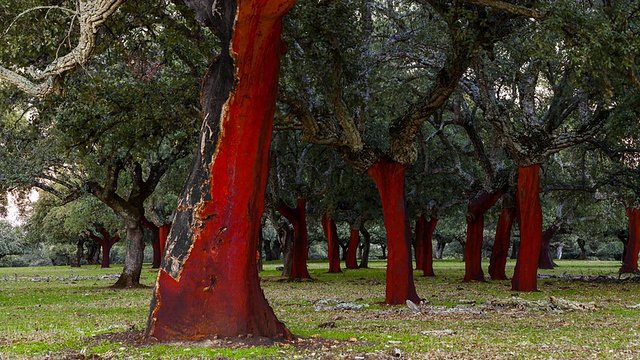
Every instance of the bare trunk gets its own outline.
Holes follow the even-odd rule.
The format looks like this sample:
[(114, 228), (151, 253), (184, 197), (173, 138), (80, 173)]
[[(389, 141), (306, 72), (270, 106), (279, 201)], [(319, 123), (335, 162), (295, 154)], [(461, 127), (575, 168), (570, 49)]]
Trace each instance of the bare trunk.
[(385, 302), (390, 305), (405, 304), (407, 299), (419, 304), (420, 299), (416, 292), (413, 277), (413, 270), (411, 252), (411, 237), (406, 205), (404, 190), (405, 173), (406, 167), (399, 163), (382, 159), (366, 172), (373, 178), (377, 186), (382, 200), (385, 226), (387, 234), (387, 242), (389, 249), (386, 277), (386, 295)]
[(467, 236), (464, 249), (465, 268), (464, 282), (477, 281), (485, 281), (484, 274), (482, 267), (482, 251), (484, 224), (484, 215), (499, 199), (503, 194), (506, 189), (502, 189), (491, 193), (483, 194), (470, 201), (468, 206), (466, 215), (467, 229)]
[(337, 227), (335, 223), (329, 214), (325, 212), (322, 216), (322, 226), (328, 245), (329, 273), (341, 273), (340, 264), (339, 242), (337, 232)]
[(506, 265), (510, 243), (511, 232), (516, 210), (515, 207), (504, 207), (499, 217), (494, 242), (490, 259), (489, 272), (491, 279), (496, 280), (504, 280), (508, 279), (506, 275)]
[(640, 209), (634, 208), (627, 208), (626, 213), (628, 218), (629, 228), (629, 240), (626, 247), (625, 255), (623, 259), (623, 263), (619, 271), (620, 274), (625, 273), (639, 273), (638, 264), (638, 257), (640, 250), (640, 233), (639, 229), (640, 221)]
[(517, 195), (516, 196), (518, 204), (519, 214), (520, 240), (520, 248), (512, 282), (512, 290), (528, 292), (537, 291), (537, 270), (542, 238), (542, 214), (539, 193), (539, 175), (540, 163), (525, 167), (519, 167)]
[(291, 278), (296, 279), (303, 279), (310, 278), (307, 267), (308, 251), (308, 236), (306, 218), (306, 200), (302, 199), (298, 199), (296, 208), (292, 208), (283, 203), (280, 204), (278, 210), (292, 225), (294, 230), (293, 253)]
[(359, 229), (352, 228), (350, 231), (350, 237), (347, 249), (346, 257), (345, 261), (345, 265), (347, 269), (358, 269), (357, 258), (357, 252), (360, 241), (359, 233)]
[(541, 248), (539, 258), (539, 262), (538, 269), (552, 269), (557, 266), (551, 258), (549, 247), (551, 238), (559, 228), (557, 225), (553, 224), (548, 228), (545, 231), (542, 235), (541, 244)]
[(248, 334), (271, 338), (292, 336), (283, 324), (278, 321), (259, 286), (256, 257), (260, 220), (263, 212), (269, 162), (268, 158), (275, 107), (280, 58), (283, 49), (280, 36), (282, 16), (293, 6), (294, 1), (258, 0), (244, 0), (236, 5), (234, 1), (218, 0), (212, 12), (211, 0), (190, 0), (186, 3), (196, 10), (199, 20), (214, 26), (222, 41), (221, 53), (203, 80), (202, 96), (204, 121), (193, 166), (180, 198), (178, 210), (167, 244), (166, 260), (159, 271), (145, 336), (164, 340), (195, 340), (215, 336), (235, 337)]

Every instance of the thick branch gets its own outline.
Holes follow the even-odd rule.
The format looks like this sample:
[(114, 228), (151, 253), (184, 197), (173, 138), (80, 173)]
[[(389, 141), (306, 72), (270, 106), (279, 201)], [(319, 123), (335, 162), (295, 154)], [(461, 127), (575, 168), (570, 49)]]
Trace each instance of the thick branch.
[(29, 69), (30, 75), (33, 79), (33, 81), (7, 68), (0, 66), (0, 80), (10, 83), (31, 95), (39, 97), (45, 97), (56, 90), (55, 79), (61, 74), (76, 67), (76, 66), (85, 64), (89, 59), (96, 45), (97, 34), (100, 27), (117, 9), (125, 0), (85, 0), (78, 3), (78, 15), (79, 35), (78, 42), (75, 48), (65, 55), (56, 59), (43, 70), (35, 69)]

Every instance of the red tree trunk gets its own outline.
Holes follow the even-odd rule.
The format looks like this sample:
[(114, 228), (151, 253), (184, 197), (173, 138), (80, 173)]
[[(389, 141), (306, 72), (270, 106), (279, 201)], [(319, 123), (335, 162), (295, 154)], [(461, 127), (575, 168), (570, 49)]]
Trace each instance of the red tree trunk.
[(559, 228), (557, 225), (553, 224), (543, 232), (541, 239), (541, 248), (539, 258), (538, 269), (553, 269), (556, 265), (551, 258), (549, 249), (551, 237), (556, 233)]
[(359, 229), (351, 228), (350, 232), (350, 236), (347, 251), (345, 265), (347, 269), (358, 269), (357, 258), (357, 252), (360, 240)]
[(626, 246), (626, 249), (623, 260), (623, 264), (619, 270), (619, 274), (626, 273), (639, 273), (638, 264), (638, 257), (640, 250), (640, 233), (639, 229), (640, 221), (640, 209), (634, 208), (626, 208), (626, 213), (628, 218), (629, 228), (629, 240)]
[(490, 259), (489, 272), (491, 279), (496, 280), (507, 280), (506, 271), (505, 271), (510, 243), (511, 232), (514, 219), (515, 211), (515, 207), (506, 207), (503, 208), (498, 220), (495, 238)]
[(482, 256), (483, 233), (484, 227), (484, 215), (499, 199), (507, 188), (490, 193), (481, 195), (474, 199), (469, 203), (466, 215), (467, 229), (467, 239), (465, 245), (465, 275), (464, 282), (477, 281), (485, 281), (481, 260)]
[(91, 232), (89, 232), (89, 237), (100, 245), (102, 251), (101, 268), (110, 268), (110, 251), (114, 244), (120, 240), (120, 236), (116, 233), (113, 237), (110, 236), (106, 229), (103, 228), (99, 231), (102, 237), (98, 237)]
[(420, 300), (415, 289), (411, 252), (411, 237), (404, 192), (405, 166), (399, 163), (381, 159), (367, 171), (377, 185), (382, 201), (385, 226), (387, 234), (388, 254), (386, 277), (386, 303), (392, 305), (405, 304), (406, 300), (410, 300), (418, 304)]
[(433, 268), (433, 252), (432, 237), (438, 221), (438, 218), (432, 216), (429, 220), (425, 222), (425, 230), (423, 234), (423, 277), (431, 277), (435, 276)]
[(153, 252), (152, 268), (156, 269), (160, 267), (161, 260), (162, 258), (160, 246), (160, 242), (159, 227), (144, 217), (143, 216), (142, 223), (145, 227), (151, 232), (153, 236), (151, 241)]
[(416, 220), (414, 234), (415, 232), (414, 249), (414, 255), (416, 263), (415, 270), (424, 270), (423, 264), (424, 252), (423, 244), (424, 242), (424, 236), (426, 223), (426, 219), (424, 215), (420, 215)]
[(164, 258), (165, 251), (166, 249), (166, 244), (172, 224), (172, 222), (170, 222), (163, 224), (159, 229), (159, 245), (160, 249), (161, 259)]
[(524, 167), (519, 167), (518, 172), (518, 182), (516, 195), (519, 212), (519, 221), (521, 238), (517, 261), (512, 282), (512, 290), (530, 292), (537, 291), (537, 269), (541, 245), (542, 231), (542, 214), (539, 195), (539, 174), (540, 164), (536, 164)]
[(191, 340), (207, 338), (215, 335), (233, 337), (245, 334), (274, 338), (291, 336), (285, 326), (278, 321), (259, 286), (256, 255), (261, 216), (263, 212), (269, 161), (268, 157), (277, 92), (280, 57), (283, 50), (280, 37), (282, 16), (293, 6), (294, 0), (242, 0), (238, 1), (218, 0), (213, 12), (210, 1), (200, 0), (187, 2), (197, 13), (198, 20), (213, 27), (222, 40), (221, 53), (204, 78), (202, 88), (203, 125), (192, 168), (179, 200), (176, 216), (167, 245), (166, 257), (158, 276), (145, 336), (162, 340), (185, 339)]
[(306, 200), (302, 199), (298, 199), (296, 208), (295, 209), (288, 206), (283, 202), (281, 202), (278, 210), (292, 225), (294, 229), (293, 255), (292, 260), (291, 278), (300, 279), (310, 278), (307, 267), (308, 251), (308, 236), (306, 220)]
[(329, 273), (341, 273), (340, 264), (340, 250), (336, 224), (329, 214), (325, 212), (322, 216), (321, 222), (324, 233), (327, 239), (328, 245)]

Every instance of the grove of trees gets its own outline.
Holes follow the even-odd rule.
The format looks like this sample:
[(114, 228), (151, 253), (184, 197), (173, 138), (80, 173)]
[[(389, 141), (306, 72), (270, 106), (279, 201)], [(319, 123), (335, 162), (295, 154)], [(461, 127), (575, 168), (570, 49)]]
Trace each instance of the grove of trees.
[[(0, 222), (0, 258), (42, 242), (76, 247), (75, 264), (98, 262), (108, 268), (111, 246), (119, 241), (126, 249), (122, 274), (114, 287), (139, 287), (146, 236), (151, 244), (159, 274), (154, 288), (145, 337), (166, 340), (246, 335), (287, 338), (292, 336), (270, 307), (260, 287), (259, 260), (283, 257), (284, 275), (292, 279), (310, 278), (306, 264), (316, 236), (325, 239), (330, 273), (340, 273), (340, 247), (348, 270), (366, 266), (373, 241), (387, 261), (385, 303), (395, 305), (422, 300), (414, 285), (413, 259), (424, 276), (433, 276), (432, 257), (440, 258), (447, 243), (459, 247), (465, 262), (465, 281), (485, 281), (482, 260), (490, 256), (488, 276), (499, 281), (510, 277), (513, 291), (537, 291), (537, 268), (552, 267), (551, 249), (559, 259), (570, 247), (582, 259), (603, 249), (622, 260), (620, 273), (637, 273), (640, 244), (639, 96), (640, 6), (636, 1), (436, 0), (243, 0), (69, 1), (7, 0), (0, 4), (0, 99), (0, 191), (3, 211), (8, 193), (23, 195), (36, 188), (41, 194), (27, 223), (19, 230)], [(504, 272), (508, 255), (517, 259), (514, 275)], [(371, 236), (372, 229), (384, 229), (385, 236)], [(278, 240), (265, 239), (267, 230)], [(47, 31), (32, 31), (33, 24)]]

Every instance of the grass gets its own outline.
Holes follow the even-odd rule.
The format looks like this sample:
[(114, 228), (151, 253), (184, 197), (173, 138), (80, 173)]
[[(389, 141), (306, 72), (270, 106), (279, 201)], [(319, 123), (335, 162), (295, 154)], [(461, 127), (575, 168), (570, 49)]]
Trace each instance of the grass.
[[(395, 355), (415, 359), (640, 359), (640, 309), (632, 307), (640, 302), (640, 283), (636, 281), (614, 281), (592, 282), (559, 278), (539, 279), (539, 292), (515, 294), (510, 292), (510, 281), (489, 281), (485, 283), (463, 283), (464, 264), (459, 261), (435, 261), (436, 278), (425, 278), (415, 273), (417, 292), (427, 301), (420, 314), (412, 312), (405, 306), (383, 306), (385, 262), (373, 261), (370, 269), (346, 270), (340, 274), (328, 274), (326, 262), (309, 262), (309, 269), (314, 281), (282, 282), (276, 269), (277, 263), (268, 263), (261, 274), (264, 291), (278, 317), (296, 335), (315, 340), (313, 347), (290, 344), (256, 347), (242, 346), (212, 347), (197, 343), (138, 345), (127, 342), (100, 340), (96, 336), (144, 329), (156, 271), (144, 267), (142, 282), (150, 287), (123, 291), (109, 289), (122, 268), (101, 269), (92, 265), (73, 269), (66, 267), (0, 268), (0, 359), (156, 359), (231, 358), (339, 358), (358, 359), (387, 358)], [(509, 298), (515, 295), (527, 301), (545, 300), (552, 296), (581, 303), (596, 302), (597, 311), (542, 311), (523, 308), (496, 308), (485, 305), (492, 300)], [(598, 261), (559, 261), (560, 268), (539, 271), (548, 275), (572, 274), (617, 276), (618, 263)], [(316, 301), (329, 298), (365, 305), (361, 310), (314, 310)], [(513, 263), (509, 263), (508, 274), (512, 272)]]

